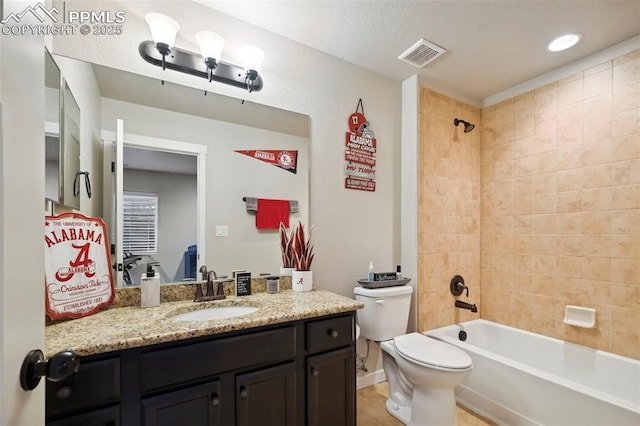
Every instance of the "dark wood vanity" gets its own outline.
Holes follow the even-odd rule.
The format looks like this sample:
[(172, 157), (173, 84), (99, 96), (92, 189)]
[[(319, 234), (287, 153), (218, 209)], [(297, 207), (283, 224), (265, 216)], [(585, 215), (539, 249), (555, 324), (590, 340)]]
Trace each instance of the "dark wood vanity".
[(66, 380), (46, 383), (46, 418), (48, 426), (124, 425), (128, 426), (237, 425), (284, 426), (288, 425), (333, 426), (356, 424), (354, 311), (234, 331), (81, 357), (80, 371)]

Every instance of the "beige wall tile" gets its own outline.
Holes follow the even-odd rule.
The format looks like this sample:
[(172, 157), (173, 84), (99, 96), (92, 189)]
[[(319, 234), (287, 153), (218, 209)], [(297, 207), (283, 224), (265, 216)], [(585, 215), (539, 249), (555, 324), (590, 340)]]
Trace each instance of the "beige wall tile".
[(584, 257), (582, 274), (583, 278), (591, 280), (609, 281), (611, 278), (611, 258)]
[(636, 84), (625, 86), (620, 89), (613, 92), (612, 101), (612, 113), (617, 113), (639, 108), (640, 108), (640, 83), (636, 83)]
[(585, 100), (584, 103), (584, 116), (583, 114), (584, 121), (590, 121), (606, 115), (610, 115), (612, 112), (612, 95), (610, 91), (599, 94), (599, 95)]
[(540, 93), (538, 88), (535, 92), (535, 113), (536, 115), (551, 111), (557, 110), (557, 90), (554, 86), (554, 88), (549, 88), (541, 92)]
[(611, 147), (612, 161), (617, 161), (640, 158), (640, 135), (630, 135), (611, 140)]
[[(533, 116), (535, 112), (535, 107), (534, 92), (530, 92), (517, 96), (514, 100), (514, 119), (519, 120)], [(483, 112), (484, 115), (484, 109)]]
[(638, 134), (640, 131), (640, 108), (634, 109), (614, 114), (612, 122), (612, 137), (615, 138), (623, 136)]
[(584, 86), (584, 98), (587, 99), (605, 93), (611, 93), (612, 87), (612, 74), (611, 63), (607, 66), (600, 67), (600, 69), (605, 68), (601, 71), (589, 75), (585, 72), (583, 84)]
[(613, 193), (616, 188), (604, 187), (606, 188), (586, 189), (582, 191), (582, 211), (606, 211), (611, 210), (612, 206)]
[(580, 146), (580, 149), (578, 150), (579, 166), (589, 166), (611, 163), (611, 140), (606, 140), (593, 143), (586, 143)]
[(640, 233), (640, 210), (636, 209), (631, 210), (613, 210), (611, 216), (611, 232), (617, 234), (633, 234)]
[(611, 280), (617, 283), (622, 283), (638, 285), (640, 284), (640, 259), (617, 259), (613, 258), (611, 261)]
[[(419, 213), (421, 233), (430, 237), (420, 244), (420, 288), (428, 292), (418, 300), (420, 324), (431, 328), (474, 316), (456, 309), (445, 285), (452, 274), (462, 271), (473, 285), (472, 292), (484, 318), (584, 345), (640, 359), (640, 307), (640, 137), (640, 49), (481, 111), (434, 92), (426, 92), (430, 97), (422, 108), (432, 115), (421, 118)], [(564, 308), (569, 303), (597, 309), (598, 324), (595, 329), (585, 330), (563, 324)], [(457, 134), (450, 122), (452, 114), (480, 124), (472, 135)]]
[(581, 210), (582, 202), (581, 191), (577, 190), (576, 191), (558, 192), (557, 195), (557, 213), (580, 212)]
[(583, 143), (584, 138), (583, 134), (584, 127), (582, 121), (578, 122), (580, 123), (559, 127), (557, 133), (558, 146), (563, 147), (577, 145)]
[(557, 129), (575, 125), (578, 123), (582, 123), (585, 116), (583, 112), (584, 106), (582, 102), (577, 102), (565, 106), (558, 109), (557, 118)]
[(589, 257), (595, 257), (608, 258), (612, 256), (612, 248), (613, 244), (612, 239), (609, 234), (605, 234), (601, 235), (583, 235), (583, 244), (582, 255)]
[(613, 67), (613, 91), (618, 90), (628, 86), (636, 84), (640, 81), (640, 57), (620, 64)]
[(640, 286), (627, 284), (615, 283), (611, 283), (611, 304), (620, 307), (633, 309), (637, 309), (638, 304), (638, 300), (640, 300)]
[(592, 120), (584, 122), (584, 128), (583, 139), (584, 143), (588, 143), (611, 139), (612, 135), (612, 119), (611, 115), (607, 115), (602, 117)]
[(617, 186), (612, 188), (612, 197), (613, 205), (618, 209), (640, 209), (640, 184), (630, 184), (632, 185)]
[(572, 80), (563, 84), (558, 85), (557, 98), (558, 108), (571, 104), (577, 103), (581, 103), (583, 96), (583, 79), (581, 74), (579, 75), (574, 75)]
[(581, 228), (583, 234), (610, 234), (612, 229), (611, 222), (611, 218), (612, 216), (610, 211), (589, 211), (581, 213)]
[(626, 161), (617, 162), (613, 164), (613, 172), (612, 185), (623, 185), (636, 184), (640, 183), (640, 158)]

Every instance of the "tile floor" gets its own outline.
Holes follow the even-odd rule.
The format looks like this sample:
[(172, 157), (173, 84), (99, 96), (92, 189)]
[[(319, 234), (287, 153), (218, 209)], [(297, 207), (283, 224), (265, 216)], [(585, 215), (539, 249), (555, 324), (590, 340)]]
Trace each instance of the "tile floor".
[[(385, 402), (388, 396), (388, 387), (386, 382), (384, 382), (361, 389), (357, 391), (357, 422), (358, 426), (402, 426), (402, 424), (386, 412), (385, 406)], [(494, 423), (458, 405), (457, 410), (458, 426), (496, 426)]]

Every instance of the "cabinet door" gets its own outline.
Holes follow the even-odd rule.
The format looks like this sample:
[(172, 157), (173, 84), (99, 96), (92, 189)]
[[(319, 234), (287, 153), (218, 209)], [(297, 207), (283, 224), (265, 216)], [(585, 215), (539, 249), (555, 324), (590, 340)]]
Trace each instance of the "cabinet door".
[(303, 395), (298, 398), (294, 395), (295, 391), (295, 365), (292, 363), (281, 366), (236, 376), (236, 426), (264, 426), (268, 425), (293, 426), (296, 418), (297, 400), (302, 399)]
[(307, 425), (312, 426), (324, 426), (328, 425), (335, 426), (355, 426), (356, 422), (355, 405), (355, 362), (352, 347), (342, 349), (310, 357), (307, 363)]
[(221, 406), (222, 402), (220, 380), (153, 397), (142, 399), (143, 420), (142, 425), (147, 426), (165, 426), (188, 425), (209, 426), (222, 424), (221, 417), (222, 413)]

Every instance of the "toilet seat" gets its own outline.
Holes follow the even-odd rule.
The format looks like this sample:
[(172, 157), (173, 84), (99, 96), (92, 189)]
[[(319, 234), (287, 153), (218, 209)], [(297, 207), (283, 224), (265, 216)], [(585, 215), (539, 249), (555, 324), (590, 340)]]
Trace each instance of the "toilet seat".
[(409, 361), (429, 368), (433, 368), (441, 370), (463, 370), (470, 369), (472, 365), (472, 361), (469, 355), (462, 350), (454, 346), (419, 333), (414, 332), (393, 338), (395, 347), (398, 354)]

